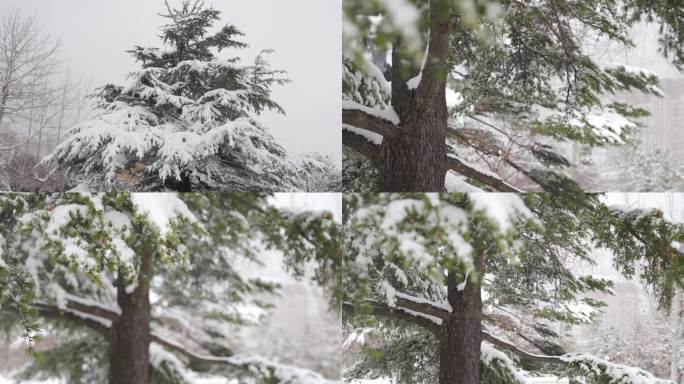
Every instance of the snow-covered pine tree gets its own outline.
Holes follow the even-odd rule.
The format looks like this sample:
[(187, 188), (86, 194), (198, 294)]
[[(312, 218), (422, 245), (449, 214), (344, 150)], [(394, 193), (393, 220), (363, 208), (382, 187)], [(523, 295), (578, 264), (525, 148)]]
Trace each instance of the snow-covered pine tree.
[(262, 192), (304, 190), (308, 188), (327, 188), (319, 179), (336, 180), (338, 171), (329, 158), (318, 155), (290, 159), (284, 149), (257, 119), (264, 110), (271, 110), (285, 114), (283, 108), (271, 98), (271, 87), (287, 83), (284, 72), (272, 69), (265, 55), (271, 51), (263, 51), (252, 65), (241, 64), (239, 57), (224, 58), (219, 55), (227, 50), (243, 48), (247, 45), (237, 39), (243, 35), (234, 25), (226, 25), (213, 35), (210, 30), (219, 19), (220, 11), (206, 7), (201, 0), (184, 0), (180, 8), (174, 9), (166, 2), (166, 13), (162, 15), (169, 22), (161, 28), (162, 48), (135, 47), (130, 53), (143, 68), (130, 74), (127, 85), (105, 84), (95, 95), (103, 112), (94, 118), (76, 126), (67, 133), (68, 138), (45, 160), (70, 173), (77, 183), (97, 184), (97, 191), (103, 188), (142, 191), (202, 191), (206, 190)]
[(600, 66), (582, 42), (585, 35), (630, 46), (629, 25), (646, 19), (661, 23), (661, 50), (678, 65), (684, 64), (684, 15), (682, 4), (665, 0), (652, 2), (599, 0), (577, 2), (506, 0), (344, 0), (346, 18), (343, 91), (343, 145), (362, 155), (379, 170), (379, 191), (445, 191), (445, 175), (451, 178), (448, 188), (467, 193), (468, 183), (493, 191), (515, 191), (520, 184), (530, 189), (552, 190), (560, 177), (570, 180), (562, 171), (571, 163), (559, 153), (558, 143), (570, 141), (593, 146), (621, 145), (628, 141), (638, 126), (634, 119), (644, 115), (645, 111), (622, 103), (606, 101), (606, 96), (618, 91), (634, 90), (656, 94), (660, 93), (656, 76), (645, 70), (616, 65)]
[(56, 195), (0, 195), (1, 234), (0, 265), (0, 322), (4, 331), (11, 332), (20, 320), (31, 342), (39, 329), (58, 341), (53, 348), (43, 352), (23, 374), (27, 376), (58, 376), (70, 383), (189, 383), (201, 374), (236, 378), (245, 383), (326, 383), (325, 379), (316, 373), (240, 354), (228, 346), (229, 324), (257, 324), (268, 308), (263, 296), (279, 291), (277, 282), (243, 278), (235, 263), (259, 263), (261, 252), (267, 249), (282, 250), (286, 267), (296, 276), (307, 275), (322, 286), (335, 289), (340, 262), (338, 225), (329, 213), (296, 212), (273, 207), (268, 197), (245, 193), (223, 194), (90, 194), (75, 193)]
[(667, 222), (658, 210), (634, 210), (606, 206), (599, 197), (579, 194), (556, 196), (541, 193), (522, 195), (488, 194), (414, 194), (346, 195), (344, 199), (344, 277), (343, 321), (347, 336), (346, 349), (357, 358), (345, 371), (345, 379), (390, 377), (393, 383), (427, 384), (514, 383), (525, 384), (530, 376), (546, 373), (569, 377), (572, 383), (646, 384), (667, 383), (638, 368), (615, 364), (587, 354), (568, 353), (558, 341), (557, 324), (577, 324), (591, 321), (602, 303), (591, 298), (591, 292), (611, 292), (611, 281), (577, 273), (573, 265), (593, 262), (592, 247), (611, 249), (615, 266), (626, 276), (637, 276), (653, 290), (663, 308), (669, 305), (675, 288), (684, 286), (684, 255), (673, 246), (684, 237), (684, 227)]

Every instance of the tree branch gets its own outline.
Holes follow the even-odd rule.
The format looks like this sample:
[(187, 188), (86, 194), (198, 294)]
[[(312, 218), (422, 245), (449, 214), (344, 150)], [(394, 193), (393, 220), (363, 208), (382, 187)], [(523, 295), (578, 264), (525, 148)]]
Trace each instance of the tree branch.
[(37, 303), (33, 305), (41, 317), (47, 318), (68, 320), (85, 326), (102, 335), (106, 338), (109, 338), (110, 334), (110, 330), (111, 320), (67, 308), (60, 308), (42, 303)]
[(364, 137), (349, 130), (343, 129), (342, 136), (343, 145), (357, 152), (367, 158), (375, 164), (379, 164), (381, 153), (381, 145), (377, 145), (369, 141)]
[(378, 134), (384, 137), (396, 134), (396, 130), (400, 128), (390, 122), (360, 110), (352, 109), (342, 109), (342, 122), (345, 124), (367, 130)]
[(444, 309), (426, 302), (419, 302), (415, 300), (412, 300), (412, 296), (397, 292), (395, 298), (396, 305), (399, 307), (405, 308), (415, 312), (419, 312), (423, 314), (438, 318), (438, 319), (445, 320), (449, 316), (449, 312)]
[[(367, 301), (366, 303), (372, 310), (372, 314), (376, 316), (402, 321), (419, 326), (427, 330), (436, 335), (439, 333), (441, 326), (427, 317), (434, 317), (429, 315), (420, 316), (401, 309), (401, 307), (391, 307), (386, 304), (372, 301)], [(354, 306), (349, 303), (343, 303), (343, 309), (350, 311), (354, 311)]]
[(478, 181), (491, 187), (500, 192), (522, 192), (522, 191), (499, 178), (487, 173), (481, 171), (465, 163), (463, 160), (453, 157), (447, 155), (446, 160), (446, 168), (454, 171), (464, 176)]
[(498, 338), (485, 330), (482, 330), (482, 336), (483, 340), (487, 341), (500, 348), (513, 353), (520, 357), (521, 359), (543, 363), (558, 364), (566, 365), (567, 363), (557, 356), (553, 356), (533, 354), (523, 350), (511, 343)]
[(278, 378), (295, 376), (298, 380), (295, 382), (309, 382), (332, 383), (316, 373), (304, 370), (303, 369), (269, 361), (260, 357), (224, 356), (216, 356), (200, 354), (189, 350), (182, 345), (173, 341), (165, 339), (152, 331), (151, 336), (152, 341), (176, 353), (178, 353), (190, 359), (207, 363), (224, 365), (229, 367), (251, 371), (253, 373), (258, 373), (270, 375), (275, 374)]
[(544, 189), (543, 180), (539, 180), (535, 175), (525, 169), (517, 163), (511, 160), (510, 158), (499, 155), (504, 152), (502, 148), (490, 143), (476, 143), (471, 136), (467, 134), (461, 129), (456, 128), (452, 125), (448, 125), (447, 135), (485, 155), (495, 157), (500, 159), (513, 168), (524, 175)]

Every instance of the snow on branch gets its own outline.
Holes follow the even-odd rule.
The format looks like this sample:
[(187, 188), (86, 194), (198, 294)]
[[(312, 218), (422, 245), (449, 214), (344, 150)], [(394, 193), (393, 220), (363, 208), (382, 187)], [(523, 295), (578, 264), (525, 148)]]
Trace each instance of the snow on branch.
[(334, 382), (326, 379), (319, 374), (305, 369), (278, 363), (260, 357), (248, 356), (229, 356), (225, 357), (200, 354), (189, 350), (179, 343), (166, 339), (153, 332), (151, 335), (152, 341), (172, 351), (191, 359), (208, 363), (225, 365), (234, 368), (246, 370), (248, 373), (269, 378), (278, 378), (280, 383), (287, 384), (331, 384)]
[(535, 354), (524, 351), (512, 343), (499, 338), (493, 335), (484, 329), (482, 332), (483, 339), (487, 342), (482, 344), (484, 351), (488, 342), (499, 348), (513, 353), (523, 360), (545, 363), (564, 365), (570, 368), (578, 368), (583, 375), (601, 378), (607, 383), (612, 384), (675, 384), (670, 381), (657, 378), (651, 373), (639, 368), (613, 363), (589, 354), (581, 353), (566, 354), (561, 356), (552, 356)]
[(33, 305), (39, 315), (45, 318), (62, 319), (69, 320), (83, 325), (97, 332), (106, 337), (108, 337), (112, 322), (110, 319), (77, 310), (66, 308), (61, 308), (43, 303), (38, 302)]
[[(373, 301), (367, 301), (362, 304), (362, 308), (369, 308), (373, 316), (381, 317), (390, 319), (403, 321), (415, 325), (419, 326), (435, 334), (437, 334), (442, 323), (442, 319), (434, 316), (427, 315), (421, 312), (399, 307), (392, 307), (384, 303)], [(356, 308), (353, 304), (346, 302), (343, 305), (343, 310), (353, 312)]]
[[(359, 129), (350, 130), (343, 126), (342, 137), (343, 145), (355, 151), (364, 156), (373, 162), (377, 162), (380, 157), (380, 146), (375, 144), (377, 138), (370, 139), (356, 132), (356, 130), (363, 131)], [(383, 139), (381, 135), (379, 138), (381, 144)], [(376, 135), (371, 132), (365, 131), (366, 133)]]
[(484, 340), (499, 348), (512, 352), (520, 358), (525, 360), (543, 363), (564, 364), (564, 362), (557, 356), (553, 356), (534, 354), (523, 350), (512, 343), (504, 340), (495, 336), (483, 328), (482, 333), (483, 340)]
[(364, 113), (370, 116), (392, 124), (396, 126), (400, 125), (400, 119), (398, 115), (394, 109), (390, 106), (384, 109), (367, 107), (354, 101), (348, 100), (342, 100), (342, 107), (343, 111), (359, 111)]
[(348, 131), (356, 135), (360, 136), (370, 143), (376, 146), (381, 146), (383, 142), (383, 136), (370, 130), (355, 127), (347, 124), (343, 124), (343, 130)]
[(446, 302), (436, 302), (420, 297), (409, 295), (401, 292), (395, 291), (395, 303), (400, 306), (423, 312), (439, 318), (444, 318), (453, 310), (450, 304)]
[(497, 350), (493, 345), (487, 342), (483, 342), (481, 345), (481, 361), (488, 367), (493, 368), (514, 380), (515, 383), (520, 384), (525, 384), (530, 383), (525, 375), (522, 374), (520, 370), (515, 364), (511, 358), (501, 351)]
[(581, 372), (587, 375), (605, 379), (603, 382), (610, 384), (676, 384), (671, 381), (657, 378), (651, 373), (639, 368), (613, 363), (588, 354), (579, 353), (567, 354), (558, 358), (563, 361), (574, 367), (579, 368)]
[(480, 182), (491, 187), (500, 192), (521, 192), (521, 190), (502, 180), (499, 176), (488, 170), (483, 169), (458, 157), (451, 155), (447, 155), (446, 160), (447, 169), (452, 170), (466, 177)]

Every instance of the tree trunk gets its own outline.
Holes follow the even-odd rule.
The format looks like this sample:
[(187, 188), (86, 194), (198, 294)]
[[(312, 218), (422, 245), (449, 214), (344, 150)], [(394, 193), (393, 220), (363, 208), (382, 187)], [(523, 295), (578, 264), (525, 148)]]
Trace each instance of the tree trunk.
[(448, 113), (446, 98), (447, 64), (451, 23), (444, 0), (430, 0), (430, 32), (428, 38), (426, 55), (422, 66), (417, 66), (410, 49), (401, 38), (396, 39), (392, 53), (392, 105), (400, 120), (401, 132), (384, 138), (382, 153), (380, 160), (380, 190), (384, 192), (444, 192), (444, 182), (446, 170), (446, 136)]
[(149, 296), (149, 282), (152, 270), (152, 254), (143, 257), (140, 276), (137, 287), (132, 293), (127, 293), (125, 284), (121, 276), (119, 279), (117, 299), (122, 312), (118, 320), (112, 325), (109, 352), (110, 361), (109, 384), (147, 384), (149, 377), (149, 347), (151, 338), (150, 333), (151, 310)]
[(7, 79), (5, 79), (5, 85), (3, 85), (0, 95), (0, 130), (2, 127), (2, 125), (5, 115), (6, 106), (9, 93), (7, 82)]
[(443, 192), (445, 175), (447, 113), (445, 99), (440, 100), (422, 100), (412, 105), (410, 110), (402, 114), (402, 128), (406, 133), (397, 136), (387, 137), (384, 142), (380, 168), (380, 190), (386, 192)]
[(440, 367), (439, 384), (478, 384), (480, 380), (480, 361), (482, 336), (481, 331), (481, 321), (482, 305), (480, 287), (479, 283), (472, 281), (468, 281), (464, 289), (460, 292), (457, 287), (460, 282), (456, 281), (454, 275), (450, 273), (448, 280), (449, 292), (449, 301), (453, 310), (441, 328), (440, 343)]
[(673, 298), (670, 316), (672, 336), (672, 351), (670, 357), (670, 379), (675, 383), (680, 383), (681, 375), (679, 369), (679, 351), (681, 347), (682, 332), (681, 325), (682, 320), (681, 317), (682, 306), (681, 308), (682, 295), (680, 292), (676, 292)]

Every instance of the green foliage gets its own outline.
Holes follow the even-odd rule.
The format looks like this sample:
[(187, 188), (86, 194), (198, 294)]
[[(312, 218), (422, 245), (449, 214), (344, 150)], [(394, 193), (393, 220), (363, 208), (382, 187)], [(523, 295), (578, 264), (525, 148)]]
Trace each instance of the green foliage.
[(40, 353), (40, 357), (36, 359), (21, 372), (20, 377), (27, 379), (46, 379), (59, 376), (66, 384), (77, 384), (100, 383), (107, 381), (108, 353), (101, 336), (80, 330), (72, 332), (68, 332), (66, 337), (60, 339), (54, 347)]
[[(616, 92), (635, 91), (662, 96), (657, 77), (651, 73), (622, 66), (600, 65), (586, 48), (586, 36), (631, 47), (630, 27), (640, 20), (650, 20), (661, 24), (660, 47), (665, 55), (681, 67), (684, 17), (684, 6), (676, 0), (619, 2), (611, 0), (594, 0), (571, 3), (553, 0), (535, 2), (460, 0), (413, 0), (400, 3), (377, 1), (344, 0), (345, 28), (343, 98), (381, 109), (390, 104), (397, 108), (377, 84), (385, 82), (367, 58), (392, 51), (394, 63), (402, 66), (390, 81), (395, 85), (419, 74), (427, 44), (430, 10), (450, 21), (448, 64), (448, 86), (460, 96), (460, 102), (449, 111), (460, 122), (458, 128), (466, 129), (481, 139), (491, 133), (505, 144), (499, 148), (516, 148), (513, 159), (533, 165), (526, 173), (545, 172), (532, 178), (535, 182), (568, 177), (549, 169), (571, 165), (558, 152), (558, 143), (568, 141), (592, 147), (619, 146), (631, 143), (640, 125), (637, 119), (646, 115), (647, 111), (621, 103), (608, 101)], [(450, 152), (460, 154), (474, 149), (480, 155), (503, 158), (505, 150), (462, 139), (448, 144)], [(540, 185), (548, 192), (558, 192), (558, 183), (550, 182)], [(512, 170), (520, 171), (517, 166), (509, 164)]]
[(361, 155), (347, 148), (343, 148), (343, 187), (345, 192), (372, 192), (377, 190), (377, 184), (378, 172), (374, 165), (367, 159)]
[[(45, 362), (36, 362), (35, 372), (74, 377), (71, 382), (76, 383), (87, 374), (70, 367), (87, 360), (91, 349), (79, 347), (80, 343), (92, 343), (92, 338), (80, 338), (84, 328), (80, 323), (37, 317), (36, 303), (64, 309), (65, 296), (89, 300), (105, 307), (116, 307), (117, 295), (144, 281), (155, 298), (153, 308), (173, 318), (193, 319), (181, 322), (194, 341), (218, 357), (233, 354), (227, 347), (226, 324), (246, 325), (255, 323), (270, 307), (267, 296), (279, 293), (279, 284), (256, 277), (247, 277), (239, 267), (263, 263), (263, 252), (271, 248), (283, 253), (286, 267), (297, 278), (309, 278), (327, 290), (333, 303), (340, 298), (340, 229), (331, 214), (280, 209), (271, 204), (271, 196), (247, 193), (167, 194), (143, 195), (124, 193), (95, 194), (71, 193), (54, 195), (4, 195), (0, 197), (0, 214), (8, 219), (0, 222), (3, 267), (0, 271), (1, 309), (21, 316), (0, 316), (3, 331), (12, 332), (19, 320), (31, 342), (39, 330), (58, 338), (75, 334), (68, 344), (58, 343), (59, 348), (70, 349), (70, 359), (60, 363), (54, 357), (65, 353), (63, 349), (45, 351)], [(174, 355), (155, 346), (158, 353), (166, 352), (153, 368), (153, 383), (176, 383), (188, 362), (181, 363)], [(158, 331), (177, 332), (173, 321), (154, 319), (151, 327)], [(154, 274), (140, 281), (143, 259), (153, 257)], [(106, 373), (105, 360), (90, 363)], [(100, 346), (106, 351), (106, 340), (99, 339)], [(244, 313), (243, 307), (256, 309)]]
[[(595, 263), (594, 249), (603, 248), (612, 253), (614, 265), (625, 277), (638, 277), (643, 284), (651, 287), (662, 307), (669, 307), (674, 289), (681, 289), (684, 282), (683, 255), (677, 247), (682, 241), (684, 226), (666, 221), (659, 210), (622, 209), (607, 206), (601, 196), (581, 193), (554, 194), (540, 193), (521, 195), (520, 199), (528, 212), (509, 210), (515, 201), (505, 199), (506, 195), (436, 194), (349, 194), (344, 197), (344, 232), (346, 304), (342, 323), (349, 334), (363, 330), (376, 335), (372, 341), (366, 336), (367, 353), (361, 354), (356, 365), (345, 374), (348, 378), (389, 376), (401, 383), (431, 383), (438, 375), (438, 347), (432, 334), (402, 320), (376, 317), (369, 302), (390, 304), (395, 291), (437, 304), (446, 302), (445, 271), (456, 272), (459, 280), (465, 278), (469, 260), (463, 244), (450, 243), (447, 236), (478, 249), (485, 249), (483, 276), (468, 276), (468, 282), (480, 284), (483, 294), (483, 328), (522, 340), (548, 355), (562, 356), (570, 366), (570, 377), (578, 375), (598, 383), (617, 383), (629, 367), (613, 365), (606, 371), (607, 362), (587, 356), (567, 354), (551, 324), (588, 324), (605, 304), (592, 298), (595, 293), (612, 294), (613, 282), (607, 279), (579, 274), (572, 266)], [(493, 349), (483, 360), (483, 383), (516, 383), (516, 372), (523, 368), (537, 373), (548, 372), (559, 373), (556, 368), (537, 363), (532, 364), (515, 362)], [(510, 215), (507, 230), (501, 223), (501, 213), (497, 217), (478, 199), (500, 202)], [(421, 370), (433, 374), (413, 380), (404, 375), (419, 364), (426, 364)], [(465, 224), (459, 227), (453, 217), (460, 217)], [(410, 249), (421, 249), (413, 254)]]

